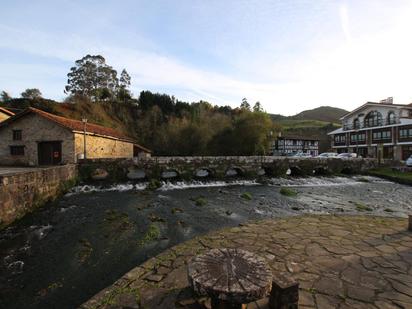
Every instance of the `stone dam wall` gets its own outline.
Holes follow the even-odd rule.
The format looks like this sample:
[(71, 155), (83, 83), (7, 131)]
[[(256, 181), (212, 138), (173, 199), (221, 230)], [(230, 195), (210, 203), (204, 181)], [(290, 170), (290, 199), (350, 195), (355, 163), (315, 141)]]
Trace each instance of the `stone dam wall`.
[(88, 160), (80, 162), (79, 169), (79, 175), (84, 181), (93, 180), (122, 181), (127, 180), (160, 179), (179, 179), (186, 180), (207, 178), (220, 179), (227, 179), (233, 177), (255, 178), (261, 176), (274, 177), (287, 176), (305, 176), (361, 173), (378, 166), (378, 162), (373, 159), (352, 159), (348, 160), (335, 158), (296, 158), (265, 156), (241, 156), (237, 157), (158, 157), (115, 160)]
[(77, 165), (67, 165), (44, 168), (4, 175), (0, 175), (0, 227), (5, 226), (9, 224), (47, 202), (56, 198), (65, 191), (75, 184), (77, 175)]

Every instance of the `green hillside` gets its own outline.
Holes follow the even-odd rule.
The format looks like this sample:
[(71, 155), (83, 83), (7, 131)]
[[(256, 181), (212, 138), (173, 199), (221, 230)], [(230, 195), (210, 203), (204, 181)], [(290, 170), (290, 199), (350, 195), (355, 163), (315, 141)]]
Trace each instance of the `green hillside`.
[(326, 122), (339, 123), (339, 118), (340, 118), (347, 113), (349, 112), (345, 110), (338, 108), (327, 106), (323, 106), (310, 110), (306, 110), (294, 116), (290, 117), (291, 119), (300, 120), (316, 120)]
[[(152, 149), (158, 154), (166, 155), (223, 154), (232, 154), (232, 149), (239, 148), (238, 153), (249, 152), (254, 153), (260, 150), (243, 150), (238, 147), (243, 144), (239, 139), (256, 126), (252, 117), (248, 121), (247, 128), (243, 128), (242, 111), (228, 107), (217, 107), (205, 102), (195, 103), (175, 102), (166, 95), (145, 93), (145, 97), (141, 97), (132, 103), (92, 102), (85, 100), (68, 101), (61, 103), (51, 100), (39, 98), (34, 100), (30, 99), (16, 98), (0, 104), (17, 112), (31, 106), (59, 115), (79, 120), (84, 117), (88, 118), (89, 122), (99, 124), (119, 130), (130, 136), (135, 138), (144, 145)], [(339, 126), (339, 119), (346, 111), (336, 108), (324, 106), (312, 110), (304, 111), (295, 116), (269, 115), (272, 122), (272, 130), (277, 134), (280, 130), (284, 134), (291, 134), (320, 140), (320, 152), (329, 150), (330, 143), (327, 133), (333, 130)], [(237, 125), (239, 129), (246, 130), (241, 134), (237, 134), (233, 129)], [(264, 138), (266, 133), (261, 132), (259, 139)], [(145, 106), (150, 102), (150, 108)], [(259, 144), (266, 143), (262, 140)]]

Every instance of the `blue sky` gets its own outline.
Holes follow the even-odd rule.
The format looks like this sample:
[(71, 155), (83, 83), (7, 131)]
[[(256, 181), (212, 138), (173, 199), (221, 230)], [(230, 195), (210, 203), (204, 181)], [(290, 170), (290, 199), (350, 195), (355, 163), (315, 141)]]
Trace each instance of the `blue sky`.
[(45, 97), (63, 100), (67, 73), (76, 60), (87, 54), (100, 54), (119, 72), (125, 67), (132, 77), (132, 91), (136, 96), (142, 89), (170, 94), (187, 101), (206, 100), (214, 104), (238, 106), (244, 96), (252, 103), (260, 101), (268, 112), (290, 115), (322, 105), (352, 109), (368, 100), (379, 100), (392, 95), (399, 104), (412, 102), (412, 1), (406, 0), (379, 1), (307, 0), (283, 1), (205, 0), (93, 1), (81, 0), (59, 1), (38, 1), (0, 0), (0, 88), (18, 97), (25, 88), (39, 88)]

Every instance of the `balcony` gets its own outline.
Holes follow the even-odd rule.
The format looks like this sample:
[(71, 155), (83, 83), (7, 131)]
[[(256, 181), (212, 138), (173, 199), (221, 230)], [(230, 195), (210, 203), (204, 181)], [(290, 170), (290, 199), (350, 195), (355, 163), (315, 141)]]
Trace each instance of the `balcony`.
[(352, 130), (356, 130), (368, 128), (374, 128), (391, 125), (400, 124), (401, 122), (399, 117), (395, 117), (397, 118), (387, 119), (383, 119), (381, 120), (368, 123), (360, 123), (356, 126), (352, 125), (354, 124), (345, 125), (343, 126), (343, 130), (346, 131)]

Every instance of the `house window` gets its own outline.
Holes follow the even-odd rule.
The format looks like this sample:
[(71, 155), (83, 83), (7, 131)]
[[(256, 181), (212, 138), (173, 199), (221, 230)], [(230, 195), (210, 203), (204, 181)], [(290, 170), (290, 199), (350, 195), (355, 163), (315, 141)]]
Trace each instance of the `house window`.
[(388, 124), (395, 124), (396, 122), (395, 113), (393, 112), (389, 112), (388, 117)]
[(398, 132), (400, 132), (400, 136), (401, 138), (405, 138), (408, 137), (408, 129), (402, 129)]
[(360, 122), (358, 118), (356, 118), (353, 123), (353, 125), (355, 129), (359, 129), (360, 127)]
[(22, 130), (13, 130), (13, 140), (15, 141), (22, 140)]
[(364, 121), (364, 125), (367, 127), (382, 125), (382, 116), (380, 112), (376, 111), (371, 111), (371, 112), (367, 114)]
[(382, 136), (381, 132), (373, 132), (373, 138), (374, 140), (378, 140), (382, 138)]
[(24, 155), (24, 146), (10, 146), (10, 154), (13, 156), (20, 156)]
[(391, 131), (383, 131), (382, 134), (382, 139), (390, 139), (391, 137)]

